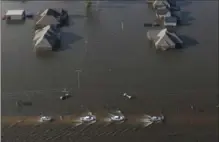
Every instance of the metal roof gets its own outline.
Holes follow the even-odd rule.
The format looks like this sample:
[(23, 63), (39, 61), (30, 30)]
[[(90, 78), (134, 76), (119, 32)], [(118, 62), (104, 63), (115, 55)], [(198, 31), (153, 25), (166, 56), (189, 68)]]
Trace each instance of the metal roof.
[(36, 25), (40, 25), (44, 26), (49, 25), (56, 25), (60, 24), (60, 22), (61, 12), (58, 12), (62, 10), (49, 9), (51, 8), (44, 10), (43, 12), (39, 14), (39, 19), (36, 23)]
[(164, 15), (168, 13), (170, 11), (166, 8), (160, 8), (156, 10), (156, 13), (159, 15)]
[(169, 3), (165, 0), (155, 0), (153, 4), (154, 9), (155, 8), (162, 7), (170, 7)]
[(53, 16), (48, 16), (47, 15), (40, 17), (40, 18), (36, 23), (36, 25), (55, 25), (59, 24), (59, 21)]
[(49, 9), (44, 10), (40, 15), (41, 16), (46, 16), (44, 15), (51, 16), (55, 16), (53, 17), (58, 18), (61, 14), (57, 11), (54, 9), (49, 8)]
[(22, 10), (8, 10), (6, 13), (7, 16), (14, 15), (24, 15), (22, 14), (26, 11)]
[(154, 40), (156, 46), (160, 46), (165, 47), (165, 48), (174, 47), (176, 43), (178, 43), (182, 44), (184, 42), (175, 34), (177, 33), (172, 33), (168, 32), (168, 31), (166, 28), (164, 29), (157, 31), (159, 30), (154, 30), (148, 31), (147, 35), (149, 39)]
[(52, 49), (55, 45), (58, 40), (60, 40), (59, 37), (60, 30), (53, 25), (49, 25), (41, 29), (37, 30), (36, 29), (35, 35), (33, 40), (34, 42), (34, 46), (35, 50), (37, 48), (46, 48), (48, 50), (52, 50)]

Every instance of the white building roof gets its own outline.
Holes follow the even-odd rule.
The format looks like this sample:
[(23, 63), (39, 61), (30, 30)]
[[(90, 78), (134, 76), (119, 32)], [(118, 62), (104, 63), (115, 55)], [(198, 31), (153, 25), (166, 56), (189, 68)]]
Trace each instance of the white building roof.
[(158, 39), (155, 43), (156, 46), (160, 45), (160, 46), (164, 48), (165, 47), (167, 47), (164, 49), (162, 50), (166, 50), (167, 49), (166, 48), (170, 47), (176, 46), (175, 45), (175, 44), (170, 38), (167, 34), (167, 32), (168, 32), (166, 28), (164, 29), (163, 29), (159, 32), (157, 36), (158, 38)]
[(39, 18), (37, 22), (36, 21), (36, 25), (40, 25), (44, 26), (49, 25), (55, 25), (59, 24), (59, 20), (58, 19), (60, 18), (58, 18), (60, 15), (61, 14), (57, 11), (53, 9), (47, 9), (45, 10), (41, 13), (39, 14)]
[(51, 25), (51, 24), (55, 25), (59, 24), (59, 22), (55, 17), (51, 16), (48, 16), (47, 15), (40, 17), (40, 18), (36, 23), (36, 25)]
[(48, 25), (43, 28), (35, 31), (35, 35), (33, 39), (34, 43), (34, 46), (35, 50), (38, 48), (46, 50), (52, 50), (53, 47), (58, 39), (57, 35), (55, 34), (59, 34), (54, 32), (51, 26), (52, 25)]
[(171, 16), (171, 12), (166, 8), (158, 8), (156, 11), (157, 18), (158, 17), (170, 17)]
[(170, 7), (169, 3), (165, 0), (155, 0), (153, 4), (154, 9), (155, 8), (162, 7)]
[(178, 43), (183, 44), (183, 41), (174, 33), (169, 32), (166, 28), (161, 30), (160, 31), (156, 30), (149, 31), (147, 34), (149, 39), (154, 41), (155, 43), (156, 48), (161, 48), (163, 50), (167, 50), (169, 48), (175, 48), (175, 45)]
[(24, 11), (25, 10), (9, 10), (6, 12), (6, 16), (15, 15), (23, 15)]

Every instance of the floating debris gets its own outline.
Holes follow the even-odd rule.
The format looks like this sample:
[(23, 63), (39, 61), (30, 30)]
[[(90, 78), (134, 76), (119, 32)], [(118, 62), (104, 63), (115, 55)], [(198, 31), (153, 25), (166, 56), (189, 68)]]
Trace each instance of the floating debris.
[(133, 97), (132, 96), (127, 94), (128, 93), (123, 93), (123, 96), (129, 98), (127, 99), (132, 99)]
[(65, 100), (69, 98), (70, 97), (69, 90), (68, 92), (66, 88), (63, 88), (65, 89), (61, 92), (66, 93), (62, 96), (60, 96), (60, 100)]
[(17, 107), (21, 107), (22, 105), (22, 101), (20, 100), (18, 101), (16, 101), (16, 105)]

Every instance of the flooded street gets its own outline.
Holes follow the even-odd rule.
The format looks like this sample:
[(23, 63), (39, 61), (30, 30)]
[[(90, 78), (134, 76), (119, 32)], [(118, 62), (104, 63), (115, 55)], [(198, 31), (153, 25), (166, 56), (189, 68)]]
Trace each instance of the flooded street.
[[(188, 133), (199, 129), (199, 133), (190, 134), (180, 139), (182, 141), (192, 142), (198, 139), (201, 141), (212, 139), (212, 142), (216, 140), (215, 130), (217, 125), (215, 121), (208, 125), (201, 125), (196, 127), (186, 124), (184, 128), (183, 124), (177, 125), (172, 124), (171, 119), (184, 117), (188, 118), (193, 116), (190, 106), (194, 105), (203, 110), (198, 112), (200, 122), (206, 122), (206, 115), (209, 119), (217, 117), (217, 113), (218, 77), (218, 6), (217, 2), (204, 2), (195, 1), (191, 3), (181, 2), (179, 3), (189, 24), (179, 27), (177, 32), (185, 39), (186, 47), (179, 50), (173, 50), (165, 52), (158, 52), (151, 48), (147, 39), (146, 32), (152, 28), (144, 27), (144, 23), (149, 23), (153, 21), (155, 17), (155, 13), (150, 9), (144, 1), (131, 1), (129, 2), (111, 1), (94, 2), (91, 10), (86, 11), (83, 1), (64, 1), (60, 2), (56, 1), (33, 1), (24, 3), (16, 2), (2, 2), (2, 12), (8, 9), (24, 9), (31, 13), (35, 13), (46, 8), (63, 8), (68, 11), (70, 18), (70, 26), (62, 28), (62, 44), (63, 50), (39, 56), (34, 53), (32, 44), (34, 20), (27, 20), (24, 25), (7, 25), (3, 20), (1, 24), (2, 36), (1, 60), (2, 96), (2, 115), (8, 116), (21, 115), (39, 115), (41, 112), (49, 115), (62, 115), (76, 113), (83, 111), (82, 105), (94, 112), (102, 116), (105, 112), (105, 106), (121, 108), (125, 115), (139, 116), (146, 113), (156, 115), (163, 111), (169, 119), (168, 124), (166, 127), (158, 126), (142, 133), (136, 134), (140, 142), (144, 137), (145, 132), (148, 132), (147, 136), (152, 139), (152, 133), (157, 131), (160, 138), (153, 141), (180, 141), (175, 139), (169, 139), (165, 136), (165, 128), (172, 131), (184, 131)], [(63, 87), (70, 90), (72, 97), (62, 102), (59, 98), (62, 94)], [(17, 108), (15, 103), (19, 100), (30, 101), (34, 104), (29, 107)], [(136, 99), (128, 100), (121, 95), (125, 92), (136, 97)], [(127, 137), (118, 136), (124, 141), (129, 138), (127, 133)], [(205, 128), (209, 129), (208, 133), (203, 132)], [(109, 141), (113, 141), (116, 137), (113, 138)], [(56, 125), (55, 127), (65, 127)], [(99, 141), (94, 138), (94, 142)], [(92, 142), (87, 139), (83, 140)]]

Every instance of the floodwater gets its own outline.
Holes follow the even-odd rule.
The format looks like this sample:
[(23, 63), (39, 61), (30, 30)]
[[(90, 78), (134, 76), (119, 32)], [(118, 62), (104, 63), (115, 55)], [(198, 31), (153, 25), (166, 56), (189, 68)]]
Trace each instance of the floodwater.
[[(2, 12), (8, 9), (24, 9), (31, 13), (35, 13), (46, 8), (63, 8), (68, 10), (71, 19), (70, 26), (62, 29), (62, 40), (63, 49), (57, 52), (49, 53), (42, 55), (36, 55), (33, 51), (32, 43), (34, 20), (27, 20), (25, 24), (13, 25), (6, 25), (3, 20), (1, 24), (2, 38), (1, 56), (2, 100), (2, 115), (36, 115), (43, 113), (50, 115), (69, 114), (82, 111), (86, 108), (101, 115), (105, 111), (104, 107), (116, 107), (122, 110), (125, 115), (159, 114), (162, 110), (169, 119), (171, 130), (181, 130), (187, 132), (187, 137), (179, 139), (183, 141), (206, 140), (212, 139), (212, 142), (217, 139), (216, 132), (217, 122), (213, 122), (205, 127), (202, 125), (196, 127), (188, 125), (181, 125), (177, 126), (171, 125), (171, 117), (189, 117), (191, 113), (190, 105), (194, 105), (203, 110), (199, 112), (201, 117), (200, 121), (207, 122), (204, 118), (209, 117), (209, 119), (217, 117), (218, 74), (218, 3), (215, 1), (209, 1), (179, 2), (183, 12), (184, 18), (186, 24), (178, 28), (178, 32), (184, 40), (185, 44), (185, 48), (163, 52), (157, 52), (149, 46), (146, 35), (146, 32), (152, 28), (144, 27), (144, 23), (149, 23), (153, 21), (155, 17), (154, 12), (148, 7), (144, 1), (131, 1), (127, 2), (113, 1), (108, 1), (94, 2), (91, 10), (86, 11), (83, 1), (48, 1), (34, 1), (25, 3), (17, 2), (2, 2)], [(64, 87), (70, 90), (72, 97), (65, 101), (58, 100)], [(17, 100), (31, 101), (33, 105), (29, 107), (17, 108), (15, 104)], [(156, 141), (161, 141), (165, 134), (161, 134), (166, 128), (155, 127), (152, 131), (160, 133), (160, 139)], [(129, 101), (121, 95), (125, 92), (137, 98)], [(145, 137), (141, 132), (138, 137), (140, 142)], [(176, 139), (165, 139), (168, 141), (176, 141)], [(208, 133), (203, 132), (208, 128)], [(197, 131), (193, 136), (192, 131)], [(128, 135), (122, 141), (129, 138)], [(111, 141), (117, 139), (112, 137)]]

